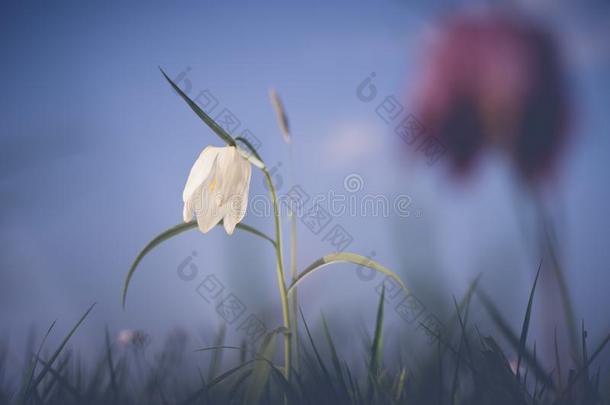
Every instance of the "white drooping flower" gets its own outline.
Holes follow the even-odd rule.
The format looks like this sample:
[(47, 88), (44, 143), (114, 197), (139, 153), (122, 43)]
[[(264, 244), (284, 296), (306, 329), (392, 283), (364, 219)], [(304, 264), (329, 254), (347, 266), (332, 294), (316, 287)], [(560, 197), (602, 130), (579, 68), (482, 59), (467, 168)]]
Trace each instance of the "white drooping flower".
[(183, 192), (184, 207), (183, 212), (183, 218), (185, 222), (191, 221), (194, 213), (201, 232), (206, 233), (222, 220), (227, 234), (232, 234), (236, 226), (243, 218), (246, 212), (251, 174), (251, 164), (234, 146), (220, 147), (207, 146), (202, 152), (192, 167)]

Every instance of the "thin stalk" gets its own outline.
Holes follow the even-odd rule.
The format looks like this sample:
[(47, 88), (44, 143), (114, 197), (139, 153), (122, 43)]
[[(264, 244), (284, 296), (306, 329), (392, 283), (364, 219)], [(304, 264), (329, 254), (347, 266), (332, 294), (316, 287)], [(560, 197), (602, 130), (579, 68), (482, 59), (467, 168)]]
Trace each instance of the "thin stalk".
[[(297, 313), (298, 309), (298, 293), (296, 288), (289, 294), (291, 299), (292, 316), (294, 325), (293, 326), (292, 335), (294, 338), (295, 364), (295, 368), (298, 372), (300, 367), (299, 360), (299, 348), (298, 319)], [(291, 282), (294, 282), (298, 278), (296, 258), (297, 251), (296, 234), (296, 217), (293, 211), (289, 210), (289, 215), (291, 223), (291, 247), (290, 268)]]
[(567, 324), (571, 350), (577, 360), (578, 358), (578, 339), (576, 333), (577, 324), (575, 314), (573, 303), (563, 268), (557, 253), (555, 241), (553, 239), (554, 230), (552, 221), (544, 211), (544, 208), (541, 207), (542, 227), (543, 236), (546, 240), (547, 247), (553, 264), (553, 269), (560, 292), (564, 314)]
[[(296, 214), (290, 206), (289, 213), (290, 225), (291, 229), (290, 238), (290, 271), (291, 283), (295, 282), (298, 276), (297, 265), (297, 227)], [(295, 364), (295, 368), (298, 373), (300, 370), (300, 366), (299, 345), (300, 345), (298, 328), (299, 324), (298, 309), (298, 292), (296, 288), (289, 294), (292, 313), (293, 326), (292, 335), (294, 343)], [(289, 184), (294, 185), (293, 176), (294, 171), (293, 168), (293, 151), (292, 142), (288, 143), (289, 161), (288, 174), (289, 180)], [(290, 140), (290, 133), (286, 135)]]
[[(284, 334), (284, 358), (285, 364), (284, 371), (284, 375), (287, 381), (290, 381), (291, 359), (292, 350), (291, 335), (290, 309), (283, 265), (282, 248), (281, 225), (280, 215), (276, 190), (270, 175), (264, 163), (261, 170), (265, 176), (266, 181), (270, 191), (274, 209), (275, 229), (275, 247), (277, 263), (277, 273), (278, 285), (280, 293), (280, 299), (282, 307), (283, 325), (288, 332)], [(250, 142), (246, 138), (239, 137), (235, 139), (240, 141), (249, 149), (252, 154), (258, 161), (263, 162), (262, 159)]]
[[(283, 325), (289, 332), (291, 328), (288, 297), (283, 266), (281, 228), (280, 215), (276, 191), (269, 173), (267, 169), (263, 168), (263, 172), (270, 190), (274, 210), (275, 226), (275, 238), (276, 242), (275, 247), (277, 263), (277, 277), (281, 303), (282, 307)], [(290, 382), (291, 356), (292, 347), (291, 342), (291, 333), (284, 333), (284, 377)]]
[[(543, 257), (547, 252), (550, 259), (552, 270), (559, 289), (562, 311), (566, 324), (570, 349), (575, 361), (578, 363), (579, 344), (577, 334), (577, 325), (572, 298), (570, 293), (562, 264), (557, 251), (557, 236), (555, 232), (554, 222), (545, 205), (539, 190), (530, 186), (526, 186), (523, 190), (529, 201), (533, 206), (536, 223), (536, 237), (539, 239), (540, 247)], [(522, 221), (521, 226), (526, 242), (527, 238), (528, 230)], [(518, 213), (523, 209), (517, 206)], [(519, 200), (515, 200), (517, 204)], [(538, 252), (534, 253), (538, 256)]]

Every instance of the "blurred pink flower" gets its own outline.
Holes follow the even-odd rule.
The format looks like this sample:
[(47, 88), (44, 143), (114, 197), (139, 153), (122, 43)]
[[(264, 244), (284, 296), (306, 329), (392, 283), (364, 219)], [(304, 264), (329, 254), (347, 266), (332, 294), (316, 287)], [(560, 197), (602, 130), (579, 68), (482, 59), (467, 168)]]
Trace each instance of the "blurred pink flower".
[(121, 347), (126, 347), (130, 346), (139, 347), (143, 347), (147, 345), (149, 340), (148, 336), (145, 332), (138, 330), (124, 329), (119, 332), (117, 337), (117, 341)]
[(447, 153), (456, 172), (465, 173), (471, 168), (482, 150), (489, 146), (498, 146), (511, 156), (521, 174), (527, 179), (531, 180), (549, 172), (566, 135), (567, 113), (566, 90), (557, 48), (552, 36), (536, 24), (502, 15), (477, 15), (452, 17), (427, 55), (421, 88), (416, 100), (420, 118), (429, 136), (437, 137), (447, 148)]

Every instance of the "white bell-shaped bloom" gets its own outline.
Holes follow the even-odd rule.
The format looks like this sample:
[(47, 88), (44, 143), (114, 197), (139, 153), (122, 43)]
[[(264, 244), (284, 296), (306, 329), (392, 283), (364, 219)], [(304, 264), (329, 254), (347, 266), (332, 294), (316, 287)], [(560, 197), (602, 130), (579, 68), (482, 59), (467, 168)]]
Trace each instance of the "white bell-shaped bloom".
[(251, 166), (249, 161), (240, 154), (236, 147), (231, 146), (223, 147), (214, 147), (208, 146), (202, 152), (192, 167), (183, 192), (184, 207), (183, 212), (183, 218), (185, 222), (191, 221), (194, 213), (201, 232), (206, 233), (222, 220), (227, 233), (232, 234), (236, 226), (243, 218), (246, 212), (251, 174)]

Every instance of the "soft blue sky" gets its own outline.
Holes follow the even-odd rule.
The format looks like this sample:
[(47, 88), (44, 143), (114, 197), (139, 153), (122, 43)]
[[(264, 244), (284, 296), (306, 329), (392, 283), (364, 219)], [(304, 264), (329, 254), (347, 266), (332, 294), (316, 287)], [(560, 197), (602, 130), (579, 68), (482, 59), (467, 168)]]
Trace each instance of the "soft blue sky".
[[(484, 284), (518, 321), (537, 260), (526, 253), (517, 218), (528, 216), (514, 205), (515, 187), (505, 163), (492, 157), (483, 163), (481, 173), (465, 190), (444, 179), (442, 164), (430, 168), (410, 163), (396, 135), (375, 115), (375, 106), (356, 99), (356, 86), (373, 71), (381, 96), (393, 94), (407, 105), (417, 81), (416, 71), (426, 34), (434, 31), (436, 17), (454, 7), (441, 2), (427, 8), (396, 0), (370, 3), (256, 4), (186, 2), (3, 2), (0, 6), (0, 41), (3, 96), (0, 100), (0, 314), (4, 332), (18, 340), (32, 324), (41, 329), (58, 317), (60, 330), (65, 330), (93, 300), (99, 305), (79, 337), (83, 343), (98, 338), (105, 323), (113, 329), (142, 328), (156, 335), (176, 325), (193, 332), (217, 322), (213, 307), (202, 301), (195, 291), (196, 284), (183, 282), (176, 276), (176, 266), (196, 249), (196, 263), (204, 273), (214, 273), (247, 304), (249, 312), (269, 314), (266, 322), (273, 326), (279, 320), (272, 251), (246, 234), (228, 238), (219, 230), (204, 236), (193, 232), (169, 242), (145, 259), (132, 285), (127, 311), (121, 312), (119, 298), (123, 278), (135, 254), (154, 234), (181, 221), (181, 192), (190, 166), (203, 147), (220, 142), (170, 90), (156, 67), (163, 66), (173, 78), (188, 67), (193, 93), (207, 88), (263, 142), (261, 153), (270, 166), (282, 161), (282, 173), (288, 182), (288, 160), (267, 95), (269, 87), (277, 87), (287, 107), (294, 134), (294, 180), (311, 193), (342, 192), (344, 176), (355, 172), (364, 179), (364, 193), (407, 194), (423, 218), (336, 218), (355, 238), (350, 249), (366, 254), (376, 251), (376, 259), (396, 270), (434, 304), (434, 294), (445, 298), (460, 294), (475, 275), (484, 271)], [(608, 240), (610, 194), (605, 176), (608, 168), (609, 88), (608, 10), (593, 1), (582, 8), (523, 2), (523, 9), (562, 29), (560, 39), (565, 48), (578, 118), (573, 142), (561, 170), (560, 181), (548, 196), (561, 228), (561, 239), (580, 314), (600, 333), (608, 327)], [(376, 296), (373, 284), (360, 282), (346, 265), (342, 273), (314, 276), (302, 290), (303, 308), (314, 319), (322, 309), (348, 324), (370, 319)], [(301, 269), (331, 248), (301, 226), (299, 260)], [(388, 320), (394, 331), (409, 333), (396, 314)], [(245, 218), (271, 232), (271, 218)], [(264, 193), (260, 174), (253, 176), (252, 193)]]

